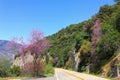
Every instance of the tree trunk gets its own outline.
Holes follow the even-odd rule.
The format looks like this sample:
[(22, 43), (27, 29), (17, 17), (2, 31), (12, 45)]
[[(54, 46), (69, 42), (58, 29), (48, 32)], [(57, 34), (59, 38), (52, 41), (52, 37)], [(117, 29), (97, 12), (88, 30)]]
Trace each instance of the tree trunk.
[(90, 73), (90, 63), (88, 66), (88, 73)]
[(119, 78), (119, 66), (117, 66), (117, 75)]
[(86, 68), (86, 71), (89, 75), (90, 71), (90, 63)]

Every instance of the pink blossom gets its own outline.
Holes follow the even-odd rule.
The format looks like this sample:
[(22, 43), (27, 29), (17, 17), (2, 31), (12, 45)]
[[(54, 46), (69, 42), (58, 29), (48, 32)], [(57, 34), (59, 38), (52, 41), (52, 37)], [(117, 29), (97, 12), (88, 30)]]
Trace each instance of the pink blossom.
[(102, 37), (101, 26), (100, 20), (96, 20), (96, 22), (94, 26), (93, 25), (94, 30), (93, 28), (93, 33), (91, 35), (92, 40), (91, 38), (92, 41), (93, 42), (91, 42), (93, 46), (93, 49), (91, 50), (91, 54), (94, 54), (95, 52), (95, 48), (98, 42)]

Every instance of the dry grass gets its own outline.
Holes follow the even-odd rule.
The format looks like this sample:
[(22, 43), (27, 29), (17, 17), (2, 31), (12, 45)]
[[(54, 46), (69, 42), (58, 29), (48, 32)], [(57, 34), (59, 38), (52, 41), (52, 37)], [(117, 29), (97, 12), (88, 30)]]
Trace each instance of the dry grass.
[(0, 78), (0, 80), (7, 80), (7, 78)]
[(9, 78), (0, 78), (0, 80), (22, 80), (20, 79), (11, 78), (7, 77)]
[(120, 77), (116, 77), (118, 78), (115, 78), (115, 80), (120, 80)]

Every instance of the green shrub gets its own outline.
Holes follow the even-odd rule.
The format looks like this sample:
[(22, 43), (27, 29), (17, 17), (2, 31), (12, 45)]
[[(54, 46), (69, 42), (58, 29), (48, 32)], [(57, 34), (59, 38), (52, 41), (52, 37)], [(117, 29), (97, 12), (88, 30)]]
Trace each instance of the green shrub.
[(19, 66), (14, 66), (16, 65), (12, 66), (12, 68), (10, 68), (10, 72), (11, 76), (16, 77), (21, 75), (21, 70)]
[(11, 63), (8, 57), (0, 56), (0, 77), (6, 77), (10, 76), (9, 70), (11, 65)]
[(50, 76), (54, 75), (54, 70), (53, 66), (52, 66), (49, 64), (45, 66), (44, 76), (45, 75), (49, 75)]
[(71, 61), (68, 60), (66, 63), (65, 67), (66, 69), (70, 69), (71, 67)]
[(50, 63), (53, 67), (54, 61), (55, 60), (51, 57), (49, 60), (49, 65)]
[(0, 77), (8, 77), (9, 75), (9, 74), (8, 70), (3, 67), (0, 66)]
[(84, 71), (86, 70), (86, 67), (84, 66), (82, 66), (81, 70)]

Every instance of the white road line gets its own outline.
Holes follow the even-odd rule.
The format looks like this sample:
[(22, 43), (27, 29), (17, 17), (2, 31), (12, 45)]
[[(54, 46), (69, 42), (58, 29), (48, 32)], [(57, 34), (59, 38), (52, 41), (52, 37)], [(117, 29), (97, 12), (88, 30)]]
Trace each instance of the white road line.
[(59, 80), (56, 72), (55, 71), (56, 80)]

